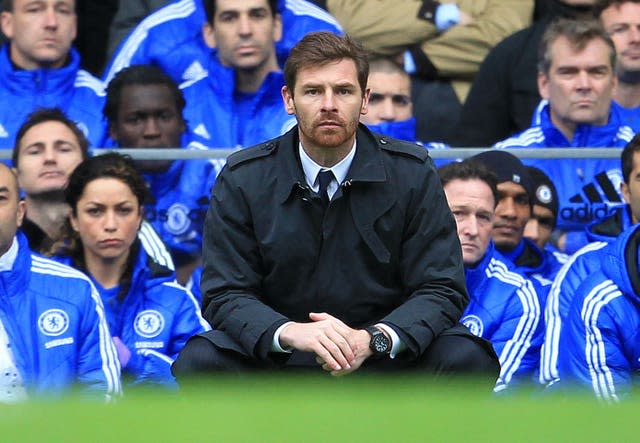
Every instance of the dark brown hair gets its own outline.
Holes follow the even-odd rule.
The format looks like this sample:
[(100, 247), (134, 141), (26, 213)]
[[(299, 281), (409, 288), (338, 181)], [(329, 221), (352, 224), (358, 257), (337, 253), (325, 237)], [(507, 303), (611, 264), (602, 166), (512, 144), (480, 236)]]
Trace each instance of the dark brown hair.
[(293, 97), (298, 72), (302, 69), (314, 66), (323, 66), (332, 62), (337, 62), (344, 59), (352, 59), (356, 66), (358, 81), (363, 96), (366, 88), (369, 71), (369, 65), (367, 53), (363, 46), (348, 36), (339, 36), (329, 32), (313, 32), (306, 35), (301, 41), (297, 43), (291, 51), (284, 67), (285, 84)]

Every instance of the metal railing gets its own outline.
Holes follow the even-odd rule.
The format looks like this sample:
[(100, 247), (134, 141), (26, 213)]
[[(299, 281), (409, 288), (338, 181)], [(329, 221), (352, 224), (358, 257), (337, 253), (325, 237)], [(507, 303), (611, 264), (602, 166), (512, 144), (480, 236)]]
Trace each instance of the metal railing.
[[(91, 149), (92, 156), (114, 151), (129, 155), (134, 159), (143, 160), (211, 159), (225, 158), (240, 148), (219, 148), (204, 150), (177, 148), (148, 148), (142, 149), (120, 148), (110, 149)], [(503, 150), (522, 158), (556, 159), (589, 158), (619, 159), (623, 148), (528, 148), (524, 149), (507, 149)], [(485, 148), (476, 147), (472, 148), (428, 149), (431, 157), (437, 159), (450, 159), (467, 158), (491, 148)], [(12, 149), (0, 149), (0, 159), (11, 159)]]

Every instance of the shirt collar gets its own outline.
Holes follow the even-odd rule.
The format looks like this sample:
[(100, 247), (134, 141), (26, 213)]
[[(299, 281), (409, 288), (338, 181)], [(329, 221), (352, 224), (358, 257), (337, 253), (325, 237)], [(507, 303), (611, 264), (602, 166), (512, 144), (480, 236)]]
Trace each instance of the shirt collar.
[(319, 165), (312, 159), (307, 154), (303, 148), (301, 143), (298, 144), (299, 154), (306, 181), (311, 188), (315, 190), (314, 185), (317, 189), (316, 182), (316, 178), (320, 170), (331, 170), (338, 184), (342, 183), (346, 178), (348, 172), (356, 152), (356, 140), (348, 154), (339, 162), (330, 168), (326, 168)]
[(7, 271), (12, 269), (17, 256), (18, 250), (18, 242), (16, 237), (14, 236), (12, 244), (8, 251), (0, 257), (0, 272)]

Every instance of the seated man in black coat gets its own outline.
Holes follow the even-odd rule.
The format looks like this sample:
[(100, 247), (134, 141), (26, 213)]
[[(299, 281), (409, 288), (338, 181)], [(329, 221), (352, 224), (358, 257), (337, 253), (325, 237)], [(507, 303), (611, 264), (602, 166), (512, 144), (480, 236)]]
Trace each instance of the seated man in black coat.
[(470, 334), (458, 321), (468, 301), (457, 229), (432, 162), (423, 147), (374, 135), (357, 121), (366, 112), (369, 92), (366, 88), (368, 62), (364, 50), (350, 39), (327, 33), (310, 33), (295, 46), (285, 66), (285, 83), (282, 93), (287, 112), (296, 116), (299, 125), (283, 136), (230, 156), (215, 185), (204, 229), (202, 290), (205, 316), (216, 330), (191, 338), (172, 369), (179, 379), (196, 372), (219, 370), (242, 371), (251, 369), (318, 368), (339, 375), (362, 369), (381, 370), (419, 369), (440, 374), (483, 373), (490, 387), (498, 375), (499, 363), (489, 343)]

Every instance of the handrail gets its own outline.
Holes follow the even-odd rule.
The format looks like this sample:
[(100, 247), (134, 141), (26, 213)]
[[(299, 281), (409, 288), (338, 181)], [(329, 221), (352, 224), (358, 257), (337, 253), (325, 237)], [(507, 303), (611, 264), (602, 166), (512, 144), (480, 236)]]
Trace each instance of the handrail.
[[(225, 158), (240, 148), (218, 148), (206, 150), (177, 148), (146, 148), (142, 149), (122, 148), (106, 148), (104, 149), (91, 149), (91, 155), (98, 155), (114, 151), (129, 155), (134, 159), (143, 160), (211, 159)], [(588, 158), (619, 159), (623, 148), (583, 148), (539, 148), (503, 149), (521, 158), (556, 159)], [(430, 156), (435, 159), (456, 159), (467, 158), (491, 148), (486, 147), (475, 147), (471, 148), (428, 149)], [(12, 149), (0, 149), (0, 159), (11, 159)]]

